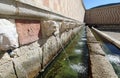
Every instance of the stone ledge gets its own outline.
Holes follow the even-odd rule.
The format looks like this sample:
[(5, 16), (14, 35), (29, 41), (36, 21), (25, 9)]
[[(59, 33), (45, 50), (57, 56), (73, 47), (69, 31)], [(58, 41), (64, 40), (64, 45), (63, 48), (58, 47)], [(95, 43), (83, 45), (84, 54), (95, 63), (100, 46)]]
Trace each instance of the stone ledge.
[(109, 41), (115, 45), (119, 48), (120, 48), (120, 41), (116, 40), (118, 39), (113, 38), (106, 34), (94, 28), (93, 29), (94, 31)]
[(104, 56), (98, 55), (90, 55), (91, 64), (91, 68), (92, 78), (118, 78), (117, 75), (116, 75), (114, 70), (112, 66), (109, 62)]
[(102, 49), (99, 43), (87, 43), (89, 48), (90, 54), (93, 55), (100, 55), (105, 56), (105, 54)]
[(27, 4), (23, 1), (19, 0), (1, 0), (0, 3), (0, 7), (1, 5), (0, 10), (1, 10), (0, 13), (0, 17), (1, 17), (5, 18), (3, 17), (9, 18), (7, 17), (12, 18), (20, 18), (24, 19), (27, 18), (40, 20), (41, 18), (44, 19), (50, 19), (62, 21), (64, 20), (67, 21), (73, 21), (80, 22), (80, 21), (67, 17), (57, 13), (42, 9), (38, 7), (30, 5), (31, 4)]
[[(93, 43), (95, 42), (91, 43), (93, 42), (87, 42), (89, 51), (90, 66), (91, 70), (90, 68), (91, 78), (118, 78), (117, 75), (116, 75), (114, 70), (112, 66), (108, 60), (106, 59), (105, 54), (105, 53), (102, 49), (99, 42)], [(90, 31), (87, 31), (87, 35), (88, 33), (90, 34), (86, 36), (89, 36), (86, 38), (90, 38), (94, 39), (95, 38), (90, 29), (88, 28), (86, 29)]]

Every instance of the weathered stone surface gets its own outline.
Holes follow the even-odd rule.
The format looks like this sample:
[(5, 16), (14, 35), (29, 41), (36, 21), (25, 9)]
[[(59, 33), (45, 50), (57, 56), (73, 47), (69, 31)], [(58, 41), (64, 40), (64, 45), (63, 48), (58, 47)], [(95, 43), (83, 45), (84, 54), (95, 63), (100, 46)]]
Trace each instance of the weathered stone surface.
[(96, 32), (104, 38), (106, 39), (115, 45), (120, 48), (120, 41), (104, 33), (94, 28), (93, 28), (95, 32)]
[(87, 36), (87, 42), (90, 43), (94, 43), (98, 42), (95, 37), (93, 37)]
[(49, 1), (51, 0), (43, 0), (43, 5), (49, 7)]
[(69, 24), (69, 28), (72, 29), (76, 27), (78, 25), (75, 23), (70, 22), (72, 23)]
[(33, 43), (32, 44), (21, 47), (17, 50), (15, 50), (18, 57), (14, 58), (13, 59), (14, 65), (15, 63), (15, 67), (17, 74), (18, 78), (33, 78), (41, 69), (41, 63), (42, 55), (42, 51), (37, 42)]
[[(44, 4), (43, 5), (43, 0), (29, 0), (30, 1), (26, 0), (17, 0), (18, 2), (26, 4), (31, 5), (38, 8), (47, 9), (48, 10), (48, 8), (46, 8)], [(44, 0), (45, 1), (47, 0)]]
[(4, 54), (0, 53), (0, 78), (16, 78), (15, 72), (14, 69), (12, 61), (9, 55), (7, 54), (9, 53), (2, 53)]
[(68, 33), (68, 40), (71, 40), (73, 34), (73, 30), (69, 30)]
[(40, 35), (40, 21), (34, 20), (25, 20), (21, 19), (23, 20), (17, 19), (16, 20), (17, 29), (19, 37), (19, 41), (20, 45), (28, 44), (35, 41), (39, 39)]
[[(116, 75), (114, 70), (112, 66), (105, 56), (105, 54), (101, 47), (99, 42), (95, 42), (92, 40), (95, 40), (96, 41), (94, 36), (90, 30), (91, 29), (87, 28), (87, 39), (89, 39), (88, 43), (87, 41), (90, 56), (90, 62), (91, 66), (90, 64), (92, 78), (118, 78), (117, 75)], [(90, 41), (91, 40), (93, 41)]]
[(63, 45), (64, 44), (67, 42), (68, 36), (68, 32), (65, 32), (61, 34), (60, 41)]
[(61, 25), (60, 29), (60, 33), (62, 33), (69, 30), (69, 22), (62, 22)]
[(18, 47), (18, 35), (16, 30), (15, 21), (11, 19), (0, 19), (0, 50), (6, 50), (16, 48)]
[[(65, 16), (73, 18), (82, 22), (83, 22), (84, 18), (85, 9), (84, 9), (82, 4), (82, 0), (77, 0), (73, 1), (67, 0), (66, 1), (62, 0), (61, 1), (57, 0), (49, 1), (51, 0), (28, 0), (30, 1), (26, 0), (16, 0), (20, 3), (23, 3), (29, 5), (39, 8), (45, 9), (53, 12), (58, 13)], [(39, 14), (39, 12), (36, 12), (35, 9), (32, 8), (34, 7), (31, 8), (27, 6), (27, 10), (22, 4), (22, 7), (19, 3), (17, 6), (19, 6), (19, 13), (23, 15), (36, 15), (38, 16)], [(74, 7), (74, 8), (72, 7), (73, 5)], [(75, 7), (77, 9), (74, 9)], [(31, 9), (33, 10), (29, 10), (30, 9)], [(76, 4), (77, 3), (79, 4)], [(28, 11), (28, 14), (27, 13)]]
[(87, 26), (87, 31), (86, 29), (87, 33), (87, 42), (90, 43), (94, 43), (98, 42), (89, 28)]
[(53, 36), (52, 35), (42, 47), (43, 55), (42, 53), (43, 57), (43, 66), (45, 66), (49, 61), (53, 59), (54, 55), (58, 53), (57, 52), (59, 48), (59, 46), (58, 39)]
[[(104, 31), (103, 31), (102, 29), (101, 33), (102, 32), (110, 36), (112, 37), (110, 38), (118, 39), (116, 40), (120, 41), (120, 32), (116, 32), (112, 32), (115, 31), (115, 30), (112, 31)], [(119, 30), (120, 30), (120, 26), (118, 25), (119, 26), (115, 25), (117, 26), (113, 26), (113, 28), (109, 26), (110, 27), (106, 26), (106, 28), (109, 28), (109, 27), (113, 29), (115, 29), (116, 29), (116, 30), (117, 31), (117, 29)], [(102, 28), (104, 29), (104, 27)], [(110, 30), (111, 29), (109, 29), (109, 30)]]
[(14, 70), (12, 61), (9, 61), (1, 65), (0, 66), (0, 78), (17, 78), (15, 74), (15, 71)]
[(96, 55), (101, 55), (105, 56), (105, 54), (101, 47), (99, 42), (95, 42), (97, 43), (87, 43), (89, 48), (90, 54), (93, 55), (91, 54)]
[(90, 55), (91, 64), (91, 68), (92, 72), (91, 71), (92, 75), (92, 78), (118, 78), (114, 71), (113, 67), (112, 66), (109, 62), (104, 56), (98, 55)]
[(12, 60), (11, 59), (9, 55), (7, 54), (9, 53), (0, 53), (0, 65), (4, 65), (3, 64), (8, 62)]
[(76, 27), (73, 29), (73, 33), (76, 34), (77, 34), (77, 33), (80, 29), (82, 27)]
[(15, 0), (0, 0), (0, 14), (7, 14), (14, 15), (15, 14), (17, 9), (16, 10), (15, 4)]
[(55, 35), (59, 34), (59, 24), (56, 22), (51, 20), (49, 21), (42, 21), (41, 24), (42, 31), (41, 29), (42, 33), (42, 38), (45, 39), (53, 35)]
[(60, 40), (63, 46), (65, 44), (70, 40), (71, 40), (74, 35), (75, 37), (75, 33), (74, 30), (70, 30), (67, 32), (63, 32), (60, 37)]

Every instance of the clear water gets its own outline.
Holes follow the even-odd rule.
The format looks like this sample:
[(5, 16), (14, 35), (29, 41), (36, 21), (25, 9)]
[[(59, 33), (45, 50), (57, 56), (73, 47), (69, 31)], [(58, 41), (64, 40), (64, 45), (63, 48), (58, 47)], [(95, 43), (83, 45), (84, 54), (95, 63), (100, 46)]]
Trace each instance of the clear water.
[(88, 50), (86, 42), (86, 34), (84, 26), (80, 31), (80, 33), (76, 36), (74, 40), (72, 40), (70, 44), (64, 49), (62, 45), (61, 45), (64, 50), (63, 51), (60, 55), (60, 56), (57, 57), (55, 61), (54, 59), (54, 61), (44, 73), (43, 71), (43, 76), (41, 77), (40, 75), (36, 78), (88, 78)]
[(106, 56), (107, 58), (111, 63), (115, 71), (115, 72), (118, 76), (118, 78), (120, 78), (120, 49), (118, 48), (114, 45), (110, 43), (103, 43), (102, 45), (103, 47), (104, 52), (105, 51), (107, 55)]

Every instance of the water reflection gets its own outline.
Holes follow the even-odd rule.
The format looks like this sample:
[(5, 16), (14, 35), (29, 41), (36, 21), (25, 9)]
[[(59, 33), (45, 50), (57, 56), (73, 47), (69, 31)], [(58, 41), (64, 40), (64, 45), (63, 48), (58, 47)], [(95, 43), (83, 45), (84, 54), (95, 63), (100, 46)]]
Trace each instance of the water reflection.
[[(48, 71), (45, 71), (48, 73), (44, 74), (44, 77), (42, 78), (88, 78), (88, 51), (86, 43), (86, 35), (85, 28), (83, 28), (80, 32), (78, 36), (76, 36), (76, 38), (64, 49), (62, 43), (61, 45), (64, 50), (59, 57), (55, 60), (53, 64), (50, 66)], [(40, 76), (36, 78), (41, 78)]]
[(69, 66), (76, 72), (81, 73), (85, 73), (86, 71), (86, 67), (81, 63), (77, 63), (79, 64), (73, 64)]
[(115, 72), (118, 76), (118, 78), (120, 78), (120, 49), (118, 48), (114, 45), (110, 43), (106, 42), (105, 42), (103, 43), (102, 44), (103, 49), (106, 53), (106, 56), (107, 58), (111, 63), (115, 71)]
[(120, 57), (117, 55), (108, 54), (107, 56), (106, 54), (107, 59), (111, 62), (116, 64), (120, 66)]
[(82, 50), (78, 49), (76, 49), (75, 52), (77, 54), (81, 54), (82, 52)]

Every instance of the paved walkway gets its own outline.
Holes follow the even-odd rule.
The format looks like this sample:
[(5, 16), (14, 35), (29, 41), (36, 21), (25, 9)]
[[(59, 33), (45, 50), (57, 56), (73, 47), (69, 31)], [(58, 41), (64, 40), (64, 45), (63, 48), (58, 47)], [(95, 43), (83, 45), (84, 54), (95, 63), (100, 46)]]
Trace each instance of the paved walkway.
[(106, 31), (101, 31), (110, 36), (111, 36), (111, 37), (116, 39), (120, 41), (120, 32), (116, 32)]

